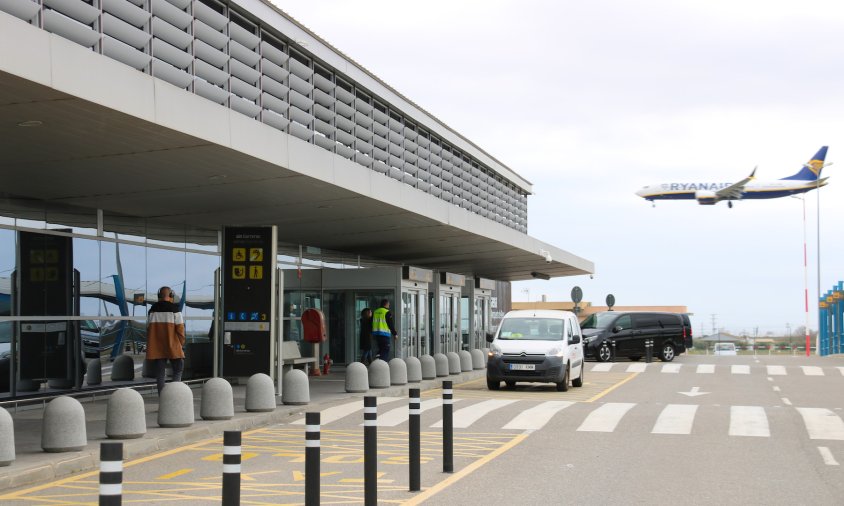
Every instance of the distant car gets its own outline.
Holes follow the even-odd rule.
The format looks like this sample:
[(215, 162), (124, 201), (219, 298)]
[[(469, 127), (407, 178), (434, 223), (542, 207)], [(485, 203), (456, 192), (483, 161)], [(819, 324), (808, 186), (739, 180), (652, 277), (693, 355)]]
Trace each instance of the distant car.
[(720, 356), (736, 356), (737, 354), (736, 348), (735, 344), (731, 343), (717, 343), (714, 347), (713, 355)]
[(80, 332), (81, 336), (83, 353), (86, 358), (96, 358), (100, 356), (100, 330), (97, 324), (91, 320), (83, 320), (80, 324)]

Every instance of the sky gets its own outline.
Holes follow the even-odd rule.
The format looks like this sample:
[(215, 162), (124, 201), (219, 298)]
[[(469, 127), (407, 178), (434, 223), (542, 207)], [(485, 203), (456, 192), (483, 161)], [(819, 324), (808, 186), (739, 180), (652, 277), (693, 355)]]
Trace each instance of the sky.
[[(676, 0), (516, 1), (275, 0), (277, 6), (433, 115), (468, 138), (533, 184), (528, 211), (528, 235), (595, 262), (595, 275), (513, 283), (513, 301), (569, 300), (572, 287), (581, 286), (585, 300), (600, 306), (611, 292), (619, 305), (687, 305), (696, 333), (710, 334), (713, 328), (738, 334), (781, 335), (805, 325), (804, 274), (807, 270), (811, 329), (817, 328), (818, 271), (822, 293), (844, 276), (844, 169), (844, 161), (824, 170), (831, 184), (807, 196), (804, 228), (803, 200), (791, 197), (702, 206), (693, 201), (648, 203), (633, 193), (644, 185), (667, 182), (732, 182), (747, 176), (756, 165), (758, 180), (774, 180), (794, 174), (823, 145), (829, 145), (828, 163), (844, 152), (844, 4), (828, 1)], [(808, 262), (804, 270), (804, 229)]]

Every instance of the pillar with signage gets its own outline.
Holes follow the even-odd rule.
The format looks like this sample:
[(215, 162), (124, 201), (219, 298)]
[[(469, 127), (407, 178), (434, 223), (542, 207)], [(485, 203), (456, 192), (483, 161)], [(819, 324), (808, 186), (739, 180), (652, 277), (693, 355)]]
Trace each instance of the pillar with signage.
[(220, 375), (227, 377), (247, 377), (260, 372), (274, 377), (276, 370), (274, 366), (276, 354), (274, 339), (276, 332), (276, 286), (277, 228), (273, 227), (228, 227), (224, 229), (222, 261), (222, 313), (223, 327), (220, 357)]
[(496, 286), (496, 281), (484, 278), (476, 277), (472, 286), (473, 316), (469, 321), (470, 325), (469, 334), (468, 334), (470, 342), (466, 343), (469, 349), (483, 349), (486, 345), (486, 333), (492, 330), (491, 324), (492, 300), (493, 292)]
[(433, 271), (405, 265), (402, 269), (401, 294), (401, 301), (398, 310), (400, 314), (399, 322), (399, 342), (395, 355), (404, 358), (410, 356), (419, 357), (426, 354), (431, 354), (430, 339), (428, 328), (428, 297), (429, 283), (433, 282)]
[(461, 328), (461, 315), (460, 310), (462, 289), (465, 284), (465, 276), (453, 273), (441, 272), (438, 287), (438, 294), (436, 307), (437, 311), (437, 338), (435, 342), (435, 353), (459, 352), (461, 348), (462, 339)]

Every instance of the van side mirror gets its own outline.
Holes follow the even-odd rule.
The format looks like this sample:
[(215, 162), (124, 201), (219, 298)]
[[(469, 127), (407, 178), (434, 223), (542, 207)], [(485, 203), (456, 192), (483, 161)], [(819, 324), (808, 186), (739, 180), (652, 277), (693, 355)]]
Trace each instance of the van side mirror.
[(573, 335), (569, 341), (569, 344), (577, 344), (581, 342), (581, 337), (578, 335)]
[(617, 333), (623, 330), (624, 329), (620, 326), (614, 326), (612, 330), (613, 333)]
[(486, 341), (489, 343), (493, 342), (493, 341), (495, 337), (495, 333), (491, 332), (487, 332), (486, 335)]

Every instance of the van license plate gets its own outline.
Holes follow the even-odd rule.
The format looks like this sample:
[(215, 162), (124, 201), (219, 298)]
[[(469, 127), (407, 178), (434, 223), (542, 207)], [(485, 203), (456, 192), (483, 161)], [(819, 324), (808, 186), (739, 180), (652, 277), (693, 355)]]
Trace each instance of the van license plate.
[(535, 370), (535, 364), (510, 364), (510, 370)]

